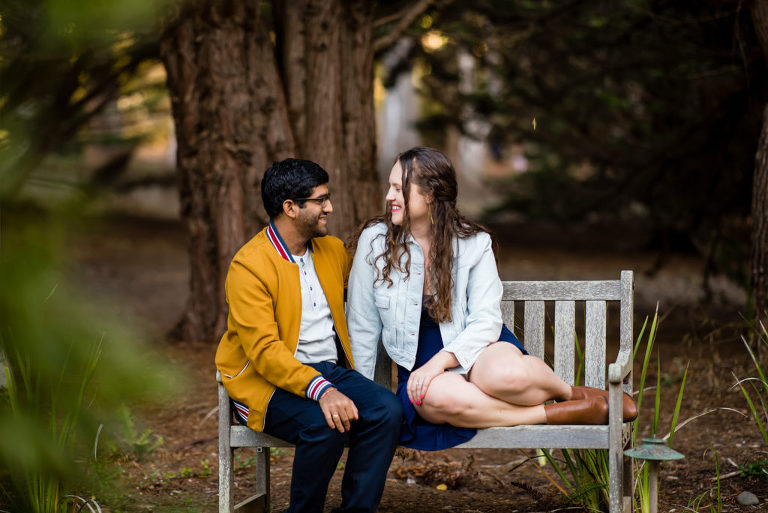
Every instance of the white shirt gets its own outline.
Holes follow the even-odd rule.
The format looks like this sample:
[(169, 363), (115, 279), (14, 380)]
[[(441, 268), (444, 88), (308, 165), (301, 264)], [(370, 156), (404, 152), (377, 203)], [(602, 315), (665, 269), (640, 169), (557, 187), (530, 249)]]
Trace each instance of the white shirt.
[(295, 357), (302, 363), (337, 362), (338, 358), (333, 321), (330, 308), (314, 267), (311, 250), (308, 249), (303, 256), (291, 255), (299, 267), (302, 309), (300, 330), (298, 344)]

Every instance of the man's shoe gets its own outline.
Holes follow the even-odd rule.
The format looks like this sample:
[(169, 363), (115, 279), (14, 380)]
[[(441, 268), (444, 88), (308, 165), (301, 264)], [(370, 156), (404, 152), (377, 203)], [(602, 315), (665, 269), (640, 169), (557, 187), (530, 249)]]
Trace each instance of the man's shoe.
[[(582, 386), (572, 386), (572, 400), (580, 400), (592, 397), (605, 397), (607, 401), (609, 398), (609, 392), (607, 391), (592, 387)], [(638, 409), (635, 401), (628, 393), (623, 393), (622, 414), (623, 422), (633, 421), (638, 416)]]
[(602, 396), (596, 396), (583, 399), (573, 400), (549, 404), (544, 406), (547, 424), (556, 425), (576, 424), (603, 425), (608, 423), (608, 403), (606, 398)]

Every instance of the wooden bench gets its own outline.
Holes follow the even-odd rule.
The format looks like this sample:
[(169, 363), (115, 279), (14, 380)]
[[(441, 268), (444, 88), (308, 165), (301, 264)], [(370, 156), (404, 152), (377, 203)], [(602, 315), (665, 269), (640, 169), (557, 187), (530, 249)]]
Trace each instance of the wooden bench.
[[(579, 339), (584, 341), (584, 385), (605, 389), (607, 372), (610, 412), (608, 426), (581, 425), (563, 426), (536, 425), (480, 429), (476, 436), (457, 448), (520, 448), (607, 449), (609, 453), (609, 500), (611, 513), (628, 512), (632, 509), (633, 472), (630, 460), (623, 456), (623, 450), (630, 445), (631, 423), (622, 423), (622, 391), (632, 394), (633, 308), (633, 271), (622, 271), (620, 280), (600, 281), (508, 281), (503, 283), (502, 313), (508, 328), (522, 324), (524, 345), (530, 354), (545, 358), (545, 302), (554, 302), (554, 371), (566, 382), (574, 384), (576, 361), (576, 304), (584, 303), (584, 329)], [(270, 512), (270, 447), (292, 447), (287, 442), (233, 423), (229, 399), (217, 371), (219, 415), (219, 513), (230, 513), (235, 510)], [(233, 508), (233, 452), (238, 447), (257, 447), (256, 477), (258, 493)], [(614, 362), (607, 365), (607, 302), (619, 302), (619, 330), (609, 338), (618, 341), (618, 351)], [(391, 387), (391, 362), (380, 346), (375, 381)], [(515, 305), (522, 303), (522, 323), (516, 324)]]

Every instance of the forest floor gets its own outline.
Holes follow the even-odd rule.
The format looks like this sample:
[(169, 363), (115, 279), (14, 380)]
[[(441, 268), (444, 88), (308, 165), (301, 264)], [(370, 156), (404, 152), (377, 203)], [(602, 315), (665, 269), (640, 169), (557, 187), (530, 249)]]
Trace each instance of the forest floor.
[[(653, 265), (654, 253), (610, 249), (583, 241), (565, 250), (515, 234), (501, 239), (500, 264), (502, 279), (616, 279), (623, 268), (636, 270), (635, 336), (646, 317), (652, 316), (657, 303), (662, 318), (646, 384), (656, 385), (658, 363), (662, 381), (660, 434), (667, 434), (683, 373), (687, 371), (680, 422), (690, 419), (675, 435), (672, 446), (686, 458), (661, 465), (660, 511), (697, 511), (717, 511), (705, 506), (722, 499), (722, 511), (768, 511), (768, 479), (739, 477), (737, 466), (768, 459), (768, 450), (740, 392), (732, 387), (736, 378), (756, 375), (740, 337), (743, 327), (740, 314), (745, 311), (743, 293), (722, 277), (712, 281), (714, 301), (702, 306), (701, 261), (692, 255), (671, 255), (662, 269), (652, 277), (643, 273)], [(217, 421), (213, 358), (217, 341), (166, 342), (165, 335), (179, 318), (186, 300), (188, 268), (184, 233), (177, 223), (126, 219), (84, 229), (70, 246), (74, 274), (85, 293), (112, 308), (157, 346), (158, 353), (186, 377), (184, 386), (160, 405), (133, 405), (135, 431), (144, 433), (150, 449), (146, 454), (117, 454), (111, 480), (96, 498), (107, 512), (217, 511)], [(501, 512), (580, 511), (569, 506), (558, 489), (566, 487), (550, 466), (539, 466), (534, 451), (506, 450), (449, 450), (436, 453), (401, 451), (392, 462), (379, 512), (385, 513), (436, 512)], [(272, 453), (272, 499), (275, 512), (287, 507), (292, 458), (290, 449)], [(236, 454), (235, 500), (244, 500), (253, 489), (253, 451), (244, 448)], [(329, 490), (326, 511), (340, 504), (341, 470), (334, 477)], [(650, 390), (640, 419), (640, 437), (649, 434), (652, 405)], [(741, 506), (736, 503), (737, 494), (747, 490), (758, 496), (758, 506)], [(635, 389), (639, 379), (640, 361), (635, 361)]]

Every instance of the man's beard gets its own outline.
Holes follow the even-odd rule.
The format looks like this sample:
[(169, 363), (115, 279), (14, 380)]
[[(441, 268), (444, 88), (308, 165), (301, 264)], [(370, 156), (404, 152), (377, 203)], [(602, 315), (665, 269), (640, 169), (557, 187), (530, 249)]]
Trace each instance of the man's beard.
[(328, 233), (327, 224), (320, 224), (320, 219), (323, 218), (327, 219), (327, 214), (321, 213), (322, 214), (302, 216), (302, 221), (310, 238), (326, 236)]

